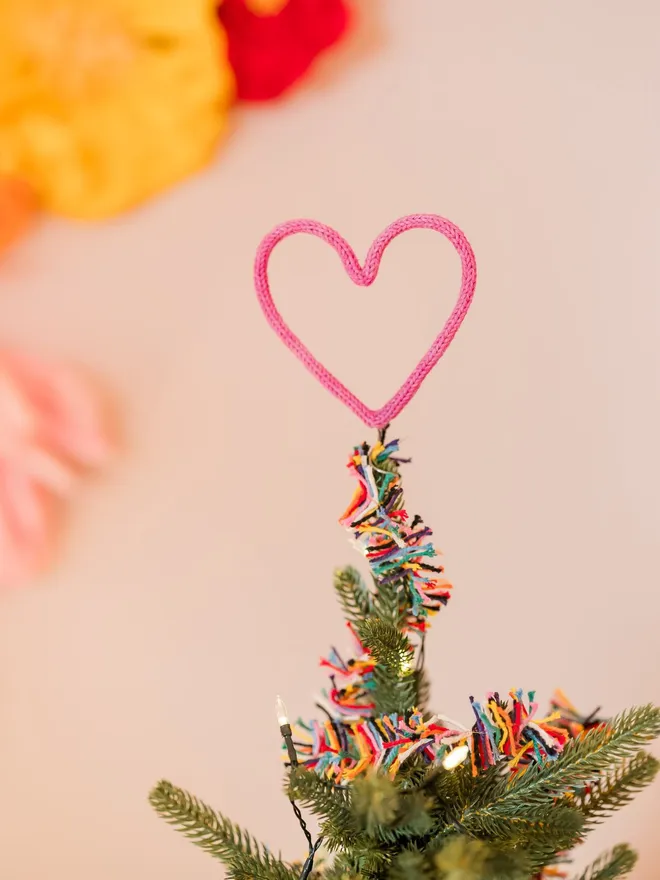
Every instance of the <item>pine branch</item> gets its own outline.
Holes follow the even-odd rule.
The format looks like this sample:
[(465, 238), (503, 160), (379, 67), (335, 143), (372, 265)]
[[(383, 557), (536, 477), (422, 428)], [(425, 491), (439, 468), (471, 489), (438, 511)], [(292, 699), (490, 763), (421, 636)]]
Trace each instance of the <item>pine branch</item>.
[(588, 826), (596, 825), (604, 818), (631, 802), (637, 793), (653, 781), (660, 767), (660, 762), (650, 754), (642, 752), (618, 767), (614, 771), (599, 780), (595, 786), (586, 789), (575, 796), (575, 803), (587, 821)]
[(370, 652), (376, 662), (374, 673), (375, 688), (373, 693), (377, 714), (404, 714), (414, 708), (417, 700), (417, 679), (413, 665), (414, 659), (413, 649), (406, 635), (391, 623), (372, 616), (362, 621), (358, 627), (358, 633), (364, 645)]
[(322, 875), (316, 880), (367, 880), (367, 878), (381, 878), (385, 876), (385, 872), (392, 860), (392, 855), (382, 848), (367, 848), (357, 845), (346, 852), (339, 852), (328, 866), (323, 868)]
[(166, 781), (161, 781), (151, 791), (149, 799), (152, 806), (164, 820), (175, 827), (196, 845), (224, 863), (227, 867), (229, 876), (235, 880), (297, 880), (297, 874), (288, 866), (271, 855), (269, 851), (246, 832), (194, 796)]
[(358, 632), (363, 644), (367, 647), (377, 663), (393, 674), (400, 677), (405, 674), (410, 674), (413, 656), (413, 650), (409, 640), (403, 632), (393, 625), (376, 617), (372, 616), (361, 621), (358, 627)]
[(488, 843), (460, 835), (454, 835), (434, 857), (435, 875), (440, 880), (528, 880), (530, 873), (530, 867), (526, 852), (518, 852), (502, 851)]
[(380, 829), (393, 827), (396, 823), (399, 811), (400, 801), (398, 788), (387, 776), (373, 772), (355, 780), (352, 785), (351, 801), (352, 809), (358, 823), (365, 831), (368, 836), (377, 836)]
[(334, 587), (347, 620), (356, 624), (361, 622), (364, 618), (373, 613), (373, 600), (360, 574), (355, 568), (349, 566), (342, 569), (336, 569), (334, 576)]
[(496, 771), (483, 775), (479, 783), (480, 792), (476, 803), (470, 809), (501, 816), (532, 815), (534, 810), (554, 802), (557, 797), (581, 790), (587, 784), (599, 778), (618, 762), (631, 758), (642, 747), (660, 734), (660, 709), (650, 705), (624, 712), (605, 727), (592, 729), (582, 736), (570, 741), (555, 761), (528, 766), (525, 772), (510, 779)]
[(429, 864), (428, 858), (425, 858), (424, 853), (414, 846), (410, 846), (400, 852), (394, 860), (388, 873), (388, 880), (426, 880), (433, 876), (432, 865)]
[(436, 797), (435, 793), (434, 782), (437, 775), (442, 772), (446, 776), (450, 775), (436, 765), (429, 765), (420, 760), (417, 760), (413, 757), (402, 765), (396, 776), (396, 783), (399, 789), (404, 792), (419, 791), (423, 791), (432, 797)]
[(323, 880), (343, 880), (348, 877), (354, 875), (353, 867), (350, 861), (350, 857), (344, 853), (337, 854), (332, 862), (323, 868)]
[(469, 834), (476, 837), (514, 845), (523, 845), (528, 848), (536, 847), (553, 852), (561, 851), (575, 844), (580, 837), (584, 820), (578, 810), (564, 805), (553, 805), (541, 810), (536, 810), (533, 816), (518, 815), (505, 817), (486, 813), (477, 813), (466, 816), (462, 826)]
[(373, 613), (383, 621), (391, 624), (400, 630), (411, 612), (409, 597), (409, 591), (406, 577), (402, 575), (402, 577), (385, 583), (376, 581), (376, 591), (373, 597)]
[(602, 856), (581, 874), (579, 880), (614, 880), (625, 876), (631, 872), (637, 861), (637, 854), (625, 844), (619, 844), (610, 852)]
[(441, 851), (446, 844), (447, 839), (452, 837), (457, 830), (474, 838), (495, 844), (505, 851), (525, 851), (532, 870), (539, 870), (552, 861), (556, 854), (572, 847), (582, 838), (583, 818), (577, 809), (566, 805), (547, 805), (542, 808), (537, 807), (528, 815), (524, 814), (503, 816), (484, 810), (475, 810), (469, 801), (464, 810), (452, 811), (451, 804), (440, 819), (443, 823), (439, 832), (428, 840), (428, 850)]
[(356, 880), (361, 876), (375, 880), (382, 878), (393, 857), (393, 853), (381, 843), (371, 841), (366, 844), (360, 843), (352, 846), (345, 862), (347, 869), (342, 876), (342, 880)]
[(401, 843), (411, 838), (420, 838), (426, 835), (434, 825), (430, 812), (433, 805), (432, 799), (419, 790), (406, 791), (386, 775), (376, 772), (372, 772), (355, 780), (352, 786), (351, 801), (353, 813), (360, 828), (367, 836), (389, 844)]
[[(417, 789), (433, 800), (433, 815), (436, 831), (430, 839), (432, 849), (436, 850), (443, 845), (443, 838), (461, 829), (460, 820), (464, 814), (468, 805), (474, 802), (476, 780), (472, 775), (470, 767), (467, 763), (451, 771), (447, 771), (441, 766), (424, 767), (425, 776), (417, 785)], [(404, 776), (398, 784), (406, 784)]]

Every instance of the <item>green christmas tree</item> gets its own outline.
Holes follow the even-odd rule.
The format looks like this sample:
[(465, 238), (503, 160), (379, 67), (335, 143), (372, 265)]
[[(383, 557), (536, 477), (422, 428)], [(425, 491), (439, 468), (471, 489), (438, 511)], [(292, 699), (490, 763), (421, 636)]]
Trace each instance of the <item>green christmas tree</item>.
[[(149, 798), (157, 812), (201, 848), (225, 864), (229, 876), (241, 880), (306, 880), (309, 876), (331, 880), (533, 880), (565, 877), (571, 849), (597, 824), (629, 801), (656, 776), (658, 761), (643, 748), (660, 733), (660, 710), (651, 705), (632, 709), (612, 719), (582, 718), (561, 694), (555, 696), (549, 715), (539, 718), (533, 693), (512, 692), (505, 700), (494, 692), (482, 703), (471, 699), (474, 722), (469, 728), (426, 709), (427, 687), (424, 664), (424, 642), (431, 618), (447, 603), (451, 590), (431, 541), (431, 531), (418, 516), (411, 518), (405, 512), (397, 441), (387, 442), (382, 430), (377, 443), (356, 448), (348, 466), (358, 481), (356, 496), (341, 520), (368, 561), (372, 583), (368, 587), (353, 567), (336, 572), (335, 587), (356, 647), (354, 656), (346, 661), (334, 649), (324, 664), (330, 671), (324, 720), (290, 726), (282, 703), (279, 720), (287, 757), (286, 791), (309, 843), (305, 862), (287, 865), (248, 833), (192, 795), (164, 780), (156, 785)], [(618, 845), (579, 876), (579, 880), (612, 880), (629, 874), (637, 856), (627, 845)], [(320, 837), (314, 841), (303, 819), (301, 807), (319, 817)], [(328, 854), (322, 861), (316, 854), (322, 843)]]

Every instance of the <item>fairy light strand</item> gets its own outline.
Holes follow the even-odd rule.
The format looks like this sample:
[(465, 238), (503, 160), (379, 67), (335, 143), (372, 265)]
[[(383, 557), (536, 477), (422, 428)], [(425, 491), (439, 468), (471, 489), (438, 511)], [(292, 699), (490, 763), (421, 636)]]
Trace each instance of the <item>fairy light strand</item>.
[[(315, 856), (323, 841), (323, 835), (314, 841), (300, 809), (294, 798), (288, 798), (308, 845), (308, 855), (303, 865), (299, 880), (307, 880), (313, 869)], [(287, 709), (282, 698), (278, 695), (276, 701), (276, 711), (279, 729), (289, 758), (290, 765), (295, 768), (299, 765), (296, 749), (293, 743), (291, 726), (289, 721)]]

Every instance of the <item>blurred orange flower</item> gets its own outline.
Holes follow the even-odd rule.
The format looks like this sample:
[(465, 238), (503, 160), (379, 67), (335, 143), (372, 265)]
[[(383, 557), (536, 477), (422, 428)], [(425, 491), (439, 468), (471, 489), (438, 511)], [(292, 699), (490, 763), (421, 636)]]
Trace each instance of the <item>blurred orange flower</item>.
[(0, 355), (0, 586), (13, 586), (23, 582), (41, 568), (46, 560), (52, 536), (53, 500), (70, 495), (75, 484), (79, 468), (97, 466), (106, 462), (110, 449), (94, 395), (81, 379), (68, 369), (14, 352), (2, 351)]
[(35, 198), (31, 188), (21, 181), (8, 177), (0, 177), (0, 253), (9, 247), (22, 236), (32, 223), (36, 208)]
[(28, 181), (48, 210), (78, 218), (101, 218), (129, 208), (196, 170), (209, 159), (225, 124), (225, 114), (234, 94), (233, 75), (226, 59), (224, 33), (217, 20), (214, 0), (0, 0), (0, 172)]

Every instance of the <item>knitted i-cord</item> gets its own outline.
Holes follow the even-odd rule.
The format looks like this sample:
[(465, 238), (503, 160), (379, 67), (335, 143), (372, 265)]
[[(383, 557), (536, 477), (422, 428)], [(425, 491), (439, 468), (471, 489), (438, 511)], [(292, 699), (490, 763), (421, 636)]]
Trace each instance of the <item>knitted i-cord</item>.
[[(342, 236), (330, 227), (313, 220), (294, 220), (280, 225), (263, 239), (257, 251), (254, 270), (255, 285), (260, 305), (271, 327), (323, 386), (355, 413), (369, 427), (382, 428), (395, 418), (413, 398), (424, 380), (448, 348), (469, 309), (476, 284), (476, 262), (471, 246), (460, 229), (447, 219), (431, 214), (420, 214), (403, 217), (391, 224), (373, 242), (362, 266), (351, 247)], [(393, 239), (410, 229), (430, 229), (444, 235), (454, 246), (460, 256), (462, 267), (462, 280), (457, 301), (443, 328), (407, 379), (385, 405), (375, 410), (368, 407), (317, 360), (285, 322), (273, 301), (268, 278), (268, 267), (270, 256), (275, 246), (285, 238), (300, 233), (306, 233), (322, 239), (336, 250), (350, 278), (359, 286), (370, 286), (375, 281), (384, 251)]]

